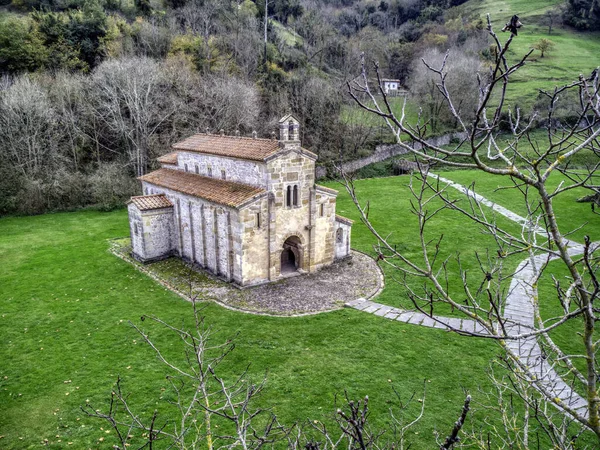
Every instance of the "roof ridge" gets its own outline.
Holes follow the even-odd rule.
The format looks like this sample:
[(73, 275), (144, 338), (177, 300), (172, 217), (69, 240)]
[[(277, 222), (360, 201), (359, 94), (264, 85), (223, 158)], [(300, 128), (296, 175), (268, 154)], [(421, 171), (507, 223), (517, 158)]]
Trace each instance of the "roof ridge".
[(271, 142), (278, 143), (278, 140), (270, 138), (263, 138), (248, 136), (225, 135), (216, 134), (210, 133), (196, 133), (185, 139), (197, 136), (207, 136), (221, 138), (229, 138), (238, 140), (263, 141), (267, 141)]

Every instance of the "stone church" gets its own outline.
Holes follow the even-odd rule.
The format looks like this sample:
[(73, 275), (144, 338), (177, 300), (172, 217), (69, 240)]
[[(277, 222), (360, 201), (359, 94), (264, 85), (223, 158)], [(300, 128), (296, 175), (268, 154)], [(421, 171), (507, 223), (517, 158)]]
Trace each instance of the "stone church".
[(173, 146), (173, 152), (158, 158), (162, 168), (140, 177), (144, 195), (130, 198), (128, 208), (133, 256), (143, 262), (150, 262), (176, 255), (240, 286), (250, 286), (277, 280), (291, 274), (313, 272), (350, 254), (350, 238), (352, 221), (336, 214), (336, 190), (314, 184), (316, 154), (302, 148), (299, 138), (299, 122), (290, 114), (279, 121), (279, 140), (246, 137), (207, 134), (196, 134)]

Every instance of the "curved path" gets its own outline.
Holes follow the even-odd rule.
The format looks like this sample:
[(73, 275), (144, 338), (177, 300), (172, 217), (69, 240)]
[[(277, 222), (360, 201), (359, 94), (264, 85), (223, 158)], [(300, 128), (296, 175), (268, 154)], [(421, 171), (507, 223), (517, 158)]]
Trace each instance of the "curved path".
[[(511, 282), (504, 309), (503, 316), (507, 321), (506, 329), (508, 334), (519, 334), (531, 331), (534, 325), (534, 302), (537, 297), (537, 291), (535, 284), (543, 268), (548, 261), (548, 255), (544, 254), (523, 260), (517, 268)], [(587, 401), (578, 394), (565, 382), (548, 362), (536, 338), (532, 337), (506, 341), (507, 349), (517, 356), (522, 363), (530, 368), (538, 382), (536, 387), (546, 392), (553, 398), (567, 405), (583, 417), (587, 417)], [(395, 308), (360, 298), (346, 303), (346, 306), (393, 320), (418, 325), (449, 330), (450, 331), (487, 334), (487, 330), (474, 320), (435, 316), (431, 317), (423, 313)], [(527, 227), (531, 224), (527, 219), (499, 205), (492, 202), (464, 186), (430, 173), (428, 175), (460, 191), (511, 220)], [(569, 254), (574, 255), (584, 253), (583, 245), (568, 240)], [(533, 227), (532, 232), (545, 235), (545, 230), (539, 227)]]

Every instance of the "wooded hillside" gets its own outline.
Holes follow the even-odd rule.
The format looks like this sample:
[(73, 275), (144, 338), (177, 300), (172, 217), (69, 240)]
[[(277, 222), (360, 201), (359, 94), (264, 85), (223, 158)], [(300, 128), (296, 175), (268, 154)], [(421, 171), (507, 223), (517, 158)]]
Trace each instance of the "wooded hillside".
[[(248, 134), (255, 130), (262, 136), (269, 136), (278, 117), (292, 110), (301, 120), (303, 145), (319, 154), (321, 162), (340, 158), (351, 159), (369, 152), (385, 135), (376, 132), (377, 125), (346, 115), (345, 81), (357, 75), (361, 55), (380, 64), (383, 73), (409, 87), (423, 107), (424, 117), (452, 128), (452, 119), (438, 114), (435, 86), (422, 72), (421, 56), (438, 62), (448, 49), (452, 49), (454, 67), (471, 74), (476, 73), (489, 55), (483, 20), (459, 0), (289, 0), (245, 1), (192, 0), (19, 0), (3, 1), (0, 22), (0, 212), (36, 213), (95, 204), (108, 208), (119, 205), (138, 188), (134, 178), (152, 168), (156, 157), (167, 152), (171, 143), (193, 133), (205, 131)], [(562, 13), (569, 24), (594, 30), (599, 21), (593, 2), (567, 2)], [(465, 92), (465, 109), (473, 102), (463, 82), (466, 78), (457, 72), (455, 90)], [(265, 22), (265, 4), (269, 15)]]

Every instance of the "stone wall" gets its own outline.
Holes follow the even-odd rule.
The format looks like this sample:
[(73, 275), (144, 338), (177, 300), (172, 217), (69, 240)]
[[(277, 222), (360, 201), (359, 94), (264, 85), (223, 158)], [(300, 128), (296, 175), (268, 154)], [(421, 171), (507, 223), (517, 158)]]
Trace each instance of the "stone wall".
[(348, 223), (342, 221), (336, 220), (335, 225), (335, 260), (342, 259), (350, 255), (351, 235), (351, 225)]
[(336, 210), (336, 195), (325, 192), (317, 189), (315, 195), (316, 208), (314, 229), (315, 237), (314, 262), (315, 268), (332, 263), (334, 254), (334, 226)]
[[(233, 230), (233, 238), (240, 241), (242, 251), (234, 256), (240, 260), (240, 266), (243, 271), (243, 279), (241, 284), (245, 285), (256, 284), (268, 281), (269, 277), (270, 262), (269, 257), (269, 231), (268, 208), (269, 199), (265, 197), (241, 209), (239, 215), (240, 220), (237, 229)], [(258, 223), (257, 214), (260, 214), (260, 223)]]
[(235, 257), (236, 253), (242, 255), (242, 248), (240, 240), (234, 240), (232, 230), (239, 228), (239, 217), (238, 210), (217, 205), (199, 198), (190, 196), (158, 186), (144, 182), (144, 191), (165, 194), (174, 205), (172, 239), (174, 248), (181, 257), (197, 264), (218, 275), (241, 284), (242, 280), (241, 259)]
[[(271, 214), (269, 239), (270, 257), (270, 280), (276, 279), (280, 274), (280, 258), (284, 243), (290, 236), (296, 236), (300, 239), (304, 250), (300, 268), (309, 272), (311, 257), (309, 250), (310, 244), (310, 237), (306, 226), (311, 222), (310, 213), (310, 204), (311, 191), (314, 185), (314, 164), (313, 160), (294, 151), (290, 152), (268, 162), (267, 165), (269, 173), (272, 198), (271, 199)], [(286, 206), (287, 186), (298, 186), (298, 206)]]
[(266, 164), (262, 162), (230, 158), (218, 156), (179, 151), (178, 154), (178, 169), (185, 171), (186, 167), (188, 172), (221, 179), (224, 170), (226, 180), (243, 183), (267, 189), (267, 179)]
[[(368, 165), (388, 159), (397, 156), (409, 153), (409, 150), (403, 148), (397, 144), (380, 144), (370, 156), (347, 162), (342, 164), (342, 170), (346, 173), (350, 173)], [(426, 140), (430, 145), (439, 146), (448, 145), (452, 139), (457, 139), (461, 140), (465, 138), (465, 133), (450, 133), (443, 135), (430, 138)], [(316, 175), (317, 179), (327, 176), (327, 168), (321, 166), (316, 168)], [(423, 147), (421, 143), (414, 143), (412, 148), (419, 150)]]
[(143, 261), (151, 261), (160, 259), (169, 256), (173, 250), (172, 234), (173, 218), (173, 208), (168, 208), (146, 211), (141, 211), (132, 203), (128, 205), (128, 210), (130, 222), (130, 230), (132, 245), (134, 256)]

